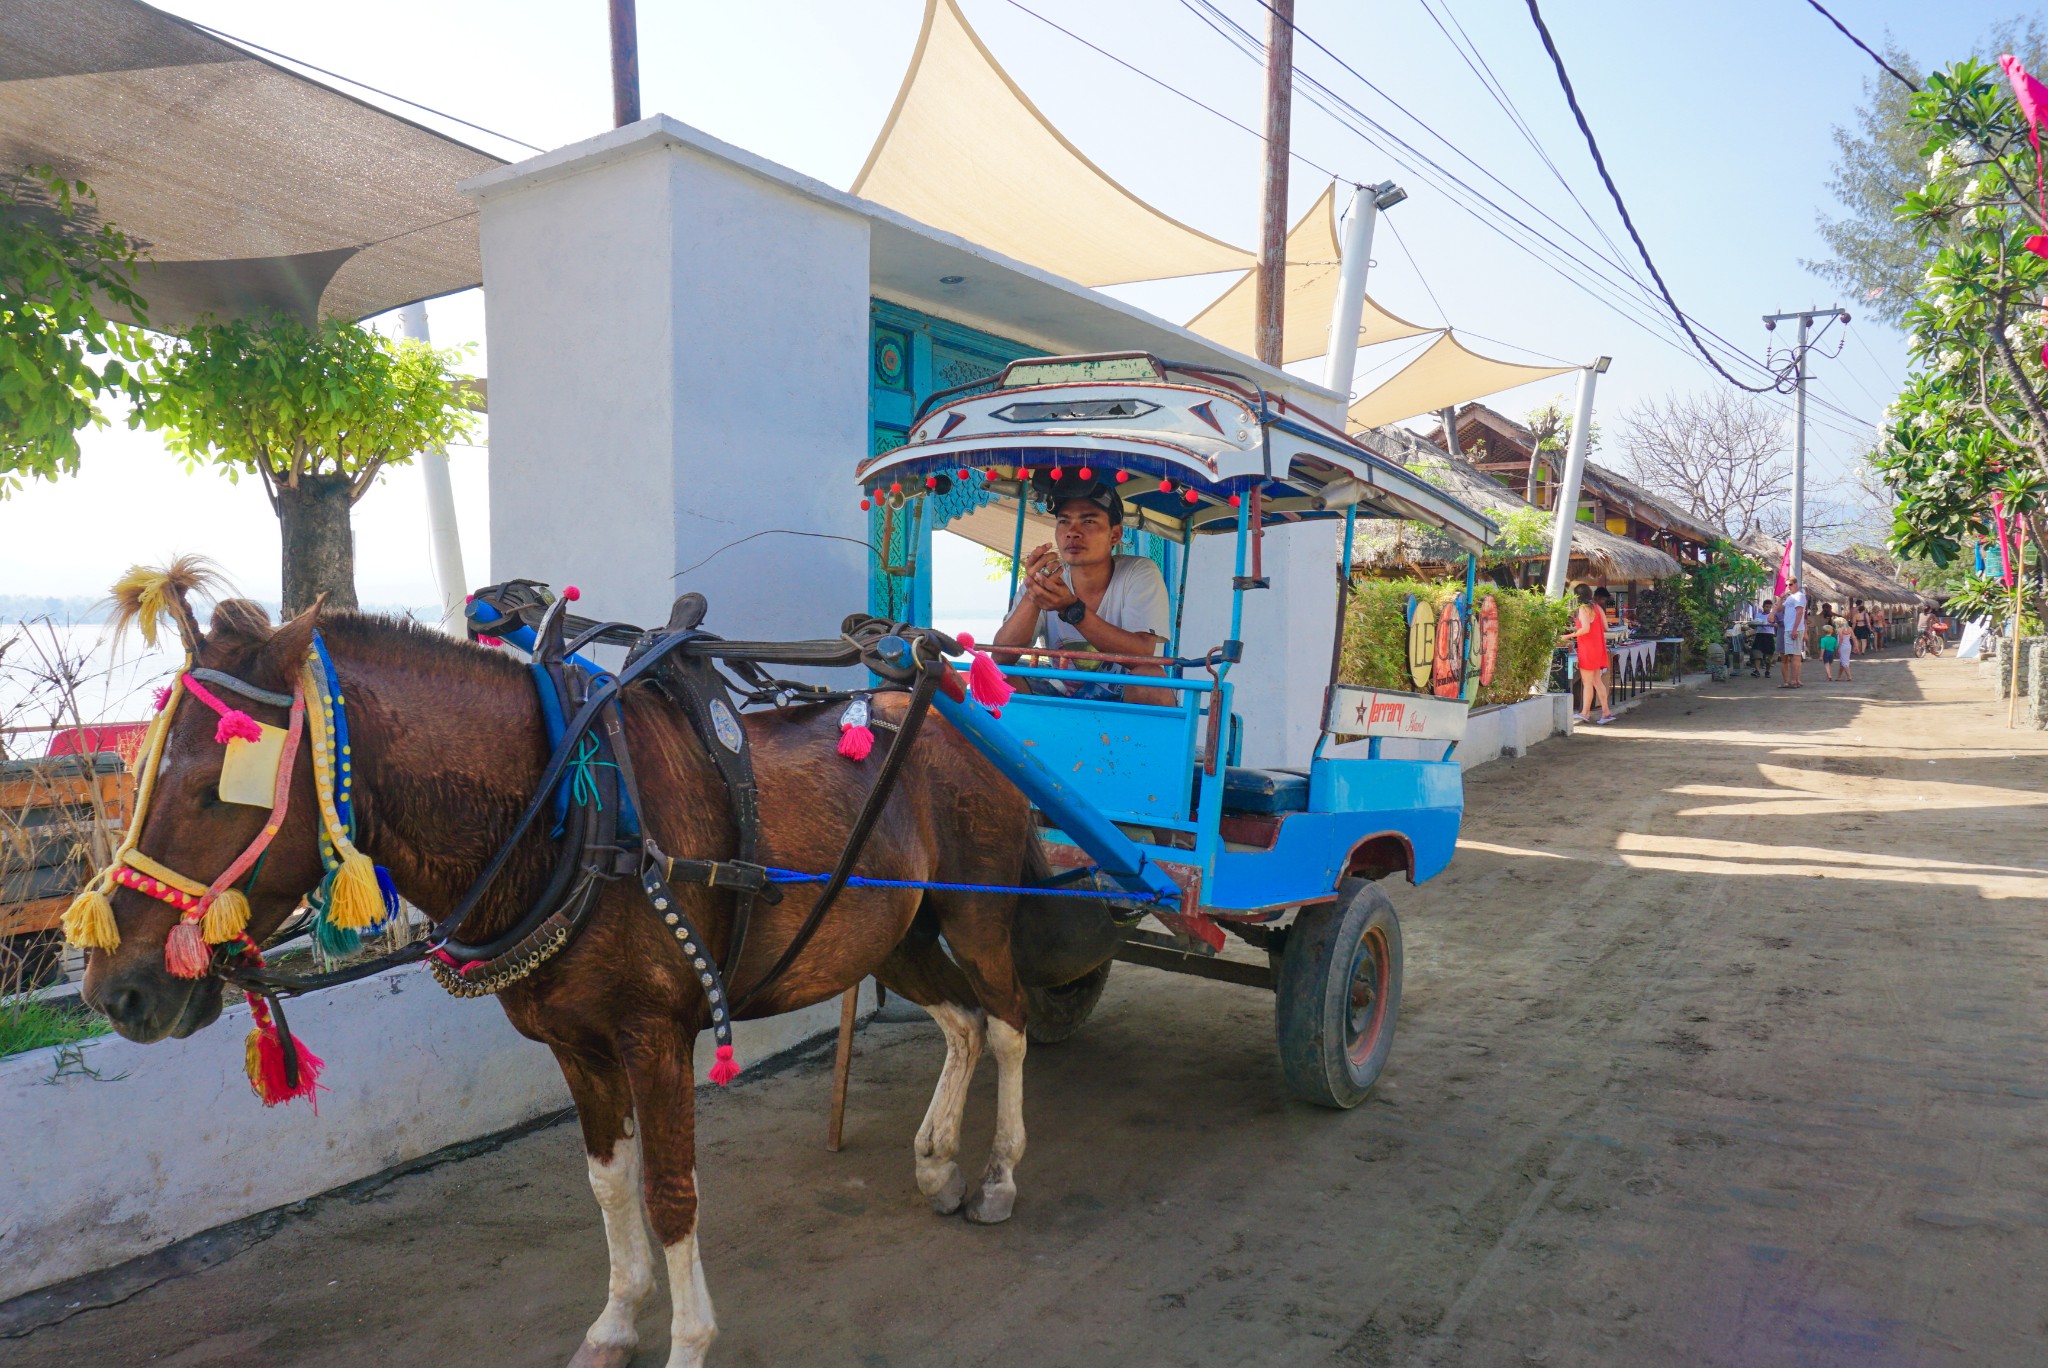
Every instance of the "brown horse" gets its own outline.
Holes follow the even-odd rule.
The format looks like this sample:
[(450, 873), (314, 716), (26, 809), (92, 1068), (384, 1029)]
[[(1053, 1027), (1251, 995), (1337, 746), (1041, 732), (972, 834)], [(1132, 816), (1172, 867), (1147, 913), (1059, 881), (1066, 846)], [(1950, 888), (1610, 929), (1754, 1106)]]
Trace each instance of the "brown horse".
[[(340, 678), (351, 725), (359, 847), (391, 872), (402, 895), (432, 916), (445, 915), (511, 831), (549, 756), (532, 676), (507, 656), (403, 622), (316, 609), (275, 629), (261, 608), (240, 599), (220, 602), (202, 634), (178, 582), (166, 599), (199, 664), (271, 691), (290, 692), (318, 627)], [(552, 1048), (576, 1104), (610, 1253), (609, 1299), (573, 1359), (574, 1366), (625, 1365), (636, 1347), (635, 1311), (654, 1285), (649, 1223), (665, 1254), (673, 1307), (669, 1368), (700, 1364), (715, 1330), (697, 1243), (692, 1045), (710, 1020), (703, 988), (632, 879), (614, 881), (571, 946), (499, 996), (515, 1029)], [(830, 999), (868, 975), (928, 1009), (945, 1032), (947, 1059), (914, 1146), (916, 1180), (937, 1211), (992, 1223), (1010, 1215), (1025, 1137), (1022, 1116), (1025, 999), (1011, 956), (1012, 895), (849, 888), (792, 967), (745, 1016), (771, 1016)], [(1001, 885), (1037, 882), (1045, 870), (1025, 802), (958, 733), (934, 718), (923, 729), (858, 867), (868, 877)], [(836, 755), (836, 714), (818, 707), (746, 715), (759, 783), (763, 861), (818, 872), (832, 867), (883, 753), (856, 764)], [(262, 810), (220, 801), (222, 757), (214, 714), (186, 699), (171, 718), (154, 796), (138, 839), (141, 853), (202, 881), (227, 868), (264, 822)], [(178, 913), (125, 886), (112, 897), (119, 948), (91, 953), (83, 996), (132, 1041), (191, 1035), (221, 1013), (220, 978), (177, 979), (165, 970), (165, 941)], [(624, 699), (625, 722), (650, 832), (675, 855), (726, 856), (737, 838), (723, 785), (680, 711), (654, 688), (633, 685)], [(250, 936), (261, 942), (321, 879), (312, 766), (300, 755), (287, 817), (249, 886)], [(535, 830), (461, 932), (465, 942), (483, 941), (511, 926), (549, 877), (551, 844)], [(956, 1161), (966, 1090), (985, 1039), (999, 1066), (997, 1129), (985, 1173), (971, 1197)], [(812, 901), (807, 888), (757, 908), (732, 987), (743, 994), (782, 953)], [(728, 895), (689, 886), (680, 891), (711, 949), (723, 955), (732, 917)], [(876, 700), (882, 722), (902, 715), (901, 695)], [(248, 704), (258, 719), (282, 726), (284, 709)]]

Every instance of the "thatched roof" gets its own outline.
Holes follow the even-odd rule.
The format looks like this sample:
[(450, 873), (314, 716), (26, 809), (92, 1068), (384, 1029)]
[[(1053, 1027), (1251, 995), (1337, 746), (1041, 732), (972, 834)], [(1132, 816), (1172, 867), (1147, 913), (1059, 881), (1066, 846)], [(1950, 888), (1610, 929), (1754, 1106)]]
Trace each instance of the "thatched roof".
[[(1603, 502), (1622, 509), (1638, 522), (1665, 529), (1686, 540), (1709, 546), (1715, 540), (1729, 540), (1728, 534), (1661, 495), (1656, 494), (1610, 468), (1588, 461), (1584, 470), (1582, 493), (1593, 495)], [(1534, 450), (1537, 436), (1528, 426), (1475, 401), (1459, 410), (1456, 419), (1462, 445), (1467, 425), (1474, 426), (1514, 447), (1517, 456), (1526, 460)], [(1441, 437), (1441, 422), (1436, 433)]]
[[(1803, 554), (1805, 587), (1810, 602), (1830, 602), (1846, 605), (1851, 599), (1898, 607), (1914, 607), (1933, 600), (1883, 574), (1875, 567), (1850, 556), (1807, 549)], [(1775, 569), (1784, 555), (1784, 542), (1756, 532), (1741, 543), (1744, 550)]]
[[(1407, 429), (1392, 426), (1368, 429), (1356, 435), (1375, 452), (1410, 469), (1426, 468), (1426, 477), (1461, 502), (1499, 521), (1502, 516), (1533, 507), (1500, 482)], [(1462, 559), (1465, 552), (1449, 540), (1417, 524), (1377, 519), (1359, 522), (1354, 545), (1354, 562), (1363, 568), (1391, 570), (1452, 564)], [(1592, 573), (1618, 583), (1659, 580), (1680, 574), (1680, 564), (1667, 554), (1588, 523), (1578, 523), (1573, 529), (1572, 556)], [(1547, 550), (1524, 558), (1530, 561), (1547, 560)]]

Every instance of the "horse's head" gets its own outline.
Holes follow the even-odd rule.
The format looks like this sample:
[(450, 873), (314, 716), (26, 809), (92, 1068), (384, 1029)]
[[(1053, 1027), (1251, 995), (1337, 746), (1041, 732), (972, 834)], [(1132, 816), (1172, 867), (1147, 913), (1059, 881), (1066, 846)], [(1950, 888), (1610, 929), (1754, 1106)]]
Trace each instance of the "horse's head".
[[(157, 724), (163, 734), (153, 776), (148, 771), (150, 751), (143, 754), (133, 848), (144, 860), (127, 862), (122, 877), (134, 880), (136, 867), (161, 866), (194, 885), (213, 885), (249, 851), (272, 820), (270, 809), (222, 800), (221, 783), (226, 752), (223, 716), (193, 691), (191, 674)], [(91, 947), (81, 996), (125, 1037), (140, 1042), (188, 1035), (212, 1022), (221, 1011), (222, 979), (197, 967), (191, 977), (175, 975), (167, 965), (167, 941), (186, 914), (145, 885), (100, 882), (113, 926), (85, 939)], [(142, 606), (146, 636), (158, 611), (172, 619), (186, 641), (190, 669), (217, 673), (207, 693), (259, 723), (286, 728), (291, 710), (221, 682), (222, 675), (260, 692), (290, 696), (298, 686), (313, 638), (318, 607), (277, 628), (257, 604), (233, 598), (217, 604), (207, 631), (201, 633), (185, 595), (199, 581), (167, 576), (155, 600)], [(307, 740), (301, 736), (292, 756), (285, 816), (251, 870), (233, 880), (248, 900), (246, 935), (259, 943), (321, 879), (318, 806)], [(117, 593), (122, 622), (138, 613)], [(220, 940), (209, 925), (207, 940)]]

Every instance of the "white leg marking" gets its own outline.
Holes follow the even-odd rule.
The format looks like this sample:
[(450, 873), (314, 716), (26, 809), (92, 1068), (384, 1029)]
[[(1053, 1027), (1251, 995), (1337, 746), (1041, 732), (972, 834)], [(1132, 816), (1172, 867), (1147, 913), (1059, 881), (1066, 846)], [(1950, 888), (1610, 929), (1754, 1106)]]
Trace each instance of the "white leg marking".
[(1023, 1065), (1028, 1041), (1024, 1033), (991, 1016), (986, 1022), (987, 1040), (998, 1069), (996, 1123), (991, 1151), (979, 1191), (966, 1207), (966, 1217), (980, 1224), (1004, 1221), (1012, 1214), (1016, 1193), (1014, 1170), (1026, 1150), (1026, 1136), (1023, 1115)]
[(947, 1055), (928, 1110), (916, 1136), (914, 1150), (917, 1184), (941, 1215), (959, 1210), (966, 1186), (955, 1160), (959, 1146), (962, 1119), (969, 1089), (983, 1043), (983, 1012), (942, 1004), (925, 1008), (939, 1025), (946, 1039)]
[(677, 1243), (665, 1248), (672, 1300), (671, 1348), (667, 1368), (702, 1368), (708, 1348), (717, 1333), (717, 1329), (702, 1267), (697, 1236), (694, 1231)]
[(587, 1158), (590, 1183), (602, 1212), (610, 1261), (608, 1297), (604, 1310), (586, 1333), (586, 1342), (595, 1349), (630, 1351), (637, 1346), (636, 1311), (653, 1287), (654, 1273), (651, 1245), (645, 1221), (641, 1153), (637, 1137), (629, 1133), (616, 1142), (610, 1162)]

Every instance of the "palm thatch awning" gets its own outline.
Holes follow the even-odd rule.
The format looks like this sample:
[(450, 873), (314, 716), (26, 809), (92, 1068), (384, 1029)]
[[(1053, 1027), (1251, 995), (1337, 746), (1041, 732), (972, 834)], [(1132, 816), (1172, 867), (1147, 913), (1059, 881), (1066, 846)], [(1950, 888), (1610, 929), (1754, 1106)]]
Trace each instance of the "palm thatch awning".
[[(1471, 464), (1401, 427), (1380, 427), (1354, 433), (1354, 437), (1376, 453), (1420, 473), (1460, 501), (1495, 520), (1533, 506)], [(1572, 528), (1572, 565), (1575, 578), (1602, 578), (1611, 583), (1652, 582), (1680, 574), (1681, 563), (1666, 553), (1584, 522)], [(1419, 524), (1375, 520), (1359, 524), (1354, 543), (1354, 563), (1363, 569), (1396, 571), (1446, 567), (1462, 561), (1465, 551), (1460, 547)], [(1529, 562), (1548, 560), (1548, 549), (1522, 558)]]
[[(1912, 608), (1935, 600), (1889, 577), (1873, 566), (1846, 555), (1809, 550), (1803, 552), (1804, 572), (1803, 578), (1809, 604), (1828, 602), (1845, 605), (1854, 600), (1901, 608)], [(1784, 556), (1784, 543), (1759, 532), (1743, 540), (1741, 548), (1774, 569)]]

